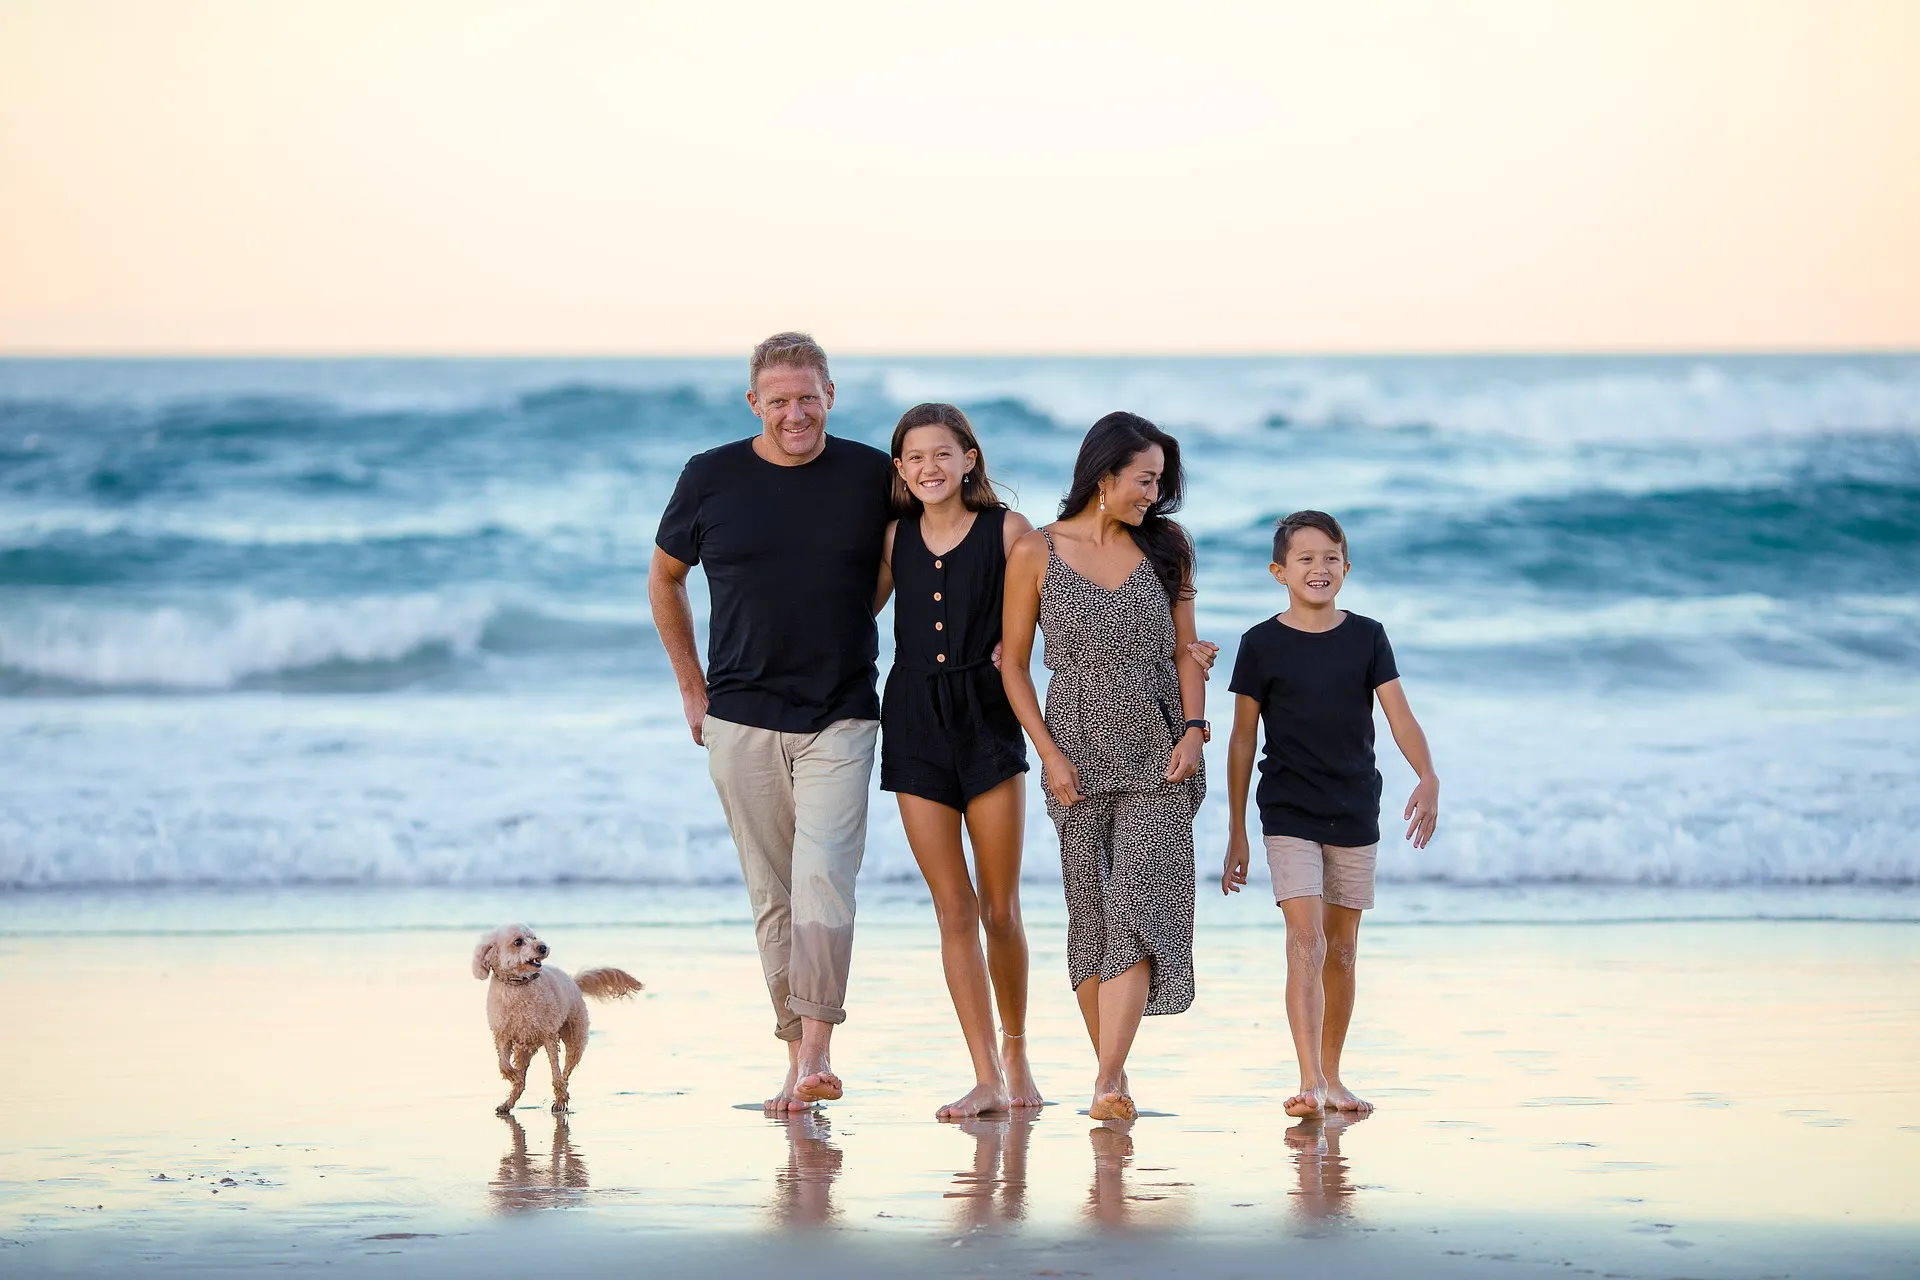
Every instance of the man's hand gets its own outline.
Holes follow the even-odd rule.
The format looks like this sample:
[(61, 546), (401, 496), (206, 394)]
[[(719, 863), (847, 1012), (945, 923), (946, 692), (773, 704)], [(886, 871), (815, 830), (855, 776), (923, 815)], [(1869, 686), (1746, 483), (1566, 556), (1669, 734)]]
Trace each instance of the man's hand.
[(1428, 776), (1420, 781), (1409, 798), (1403, 816), (1409, 823), (1405, 837), (1413, 842), (1415, 849), (1425, 849), (1437, 826), (1439, 783), (1437, 777)]
[(1223, 895), (1239, 892), (1247, 883), (1249, 860), (1249, 845), (1244, 828), (1230, 832), (1227, 852), (1224, 859), (1221, 886)]
[(694, 743), (703, 747), (702, 725), (707, 713), (709, 699), (704, 686), (682, 690), (683, 709)]

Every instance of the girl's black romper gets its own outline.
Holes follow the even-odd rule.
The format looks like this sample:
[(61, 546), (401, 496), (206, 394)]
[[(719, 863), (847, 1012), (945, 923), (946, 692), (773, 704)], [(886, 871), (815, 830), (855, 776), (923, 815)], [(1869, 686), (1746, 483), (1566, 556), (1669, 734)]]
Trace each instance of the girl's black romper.
[(918, 513), (899, 520), (891, 553), (895, 592), (896, 659), (886, 683), (882, 712), (881, 787), (885, 790), (919, 796), (963, 811), (968, 801), (1028, 769), (1024, 739), (990, 655), (1001, 639), (1005, 556), (1003, 536), (1006, 508), (980, 510), (961, 544), (935, 558), (922, 539)]

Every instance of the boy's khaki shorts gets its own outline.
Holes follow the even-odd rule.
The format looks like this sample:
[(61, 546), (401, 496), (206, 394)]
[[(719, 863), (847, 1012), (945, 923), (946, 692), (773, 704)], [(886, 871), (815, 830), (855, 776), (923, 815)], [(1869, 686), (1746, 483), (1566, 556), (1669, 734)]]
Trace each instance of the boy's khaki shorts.
[(1371, 909), (1374, 904), (1374, 887), (1378, 843), (1360, 847), (1333, 846), (1291, 836), (1265, 836), (1264, 845), (1270, 869), (1276, 903), (1303, 896), (1320, 896), (1325, 903), (1357, 910)]

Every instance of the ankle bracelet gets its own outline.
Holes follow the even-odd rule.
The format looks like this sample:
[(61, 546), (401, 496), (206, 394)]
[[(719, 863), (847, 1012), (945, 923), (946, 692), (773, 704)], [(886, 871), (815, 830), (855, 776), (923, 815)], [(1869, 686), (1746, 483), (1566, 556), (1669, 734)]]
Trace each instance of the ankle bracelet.
[(1001, 1034), (1006, 1038), (1020, 1039), (1025, 1037), (1024, 1033), (1015, 1033), (1007, 1032), (1003, 1026)]

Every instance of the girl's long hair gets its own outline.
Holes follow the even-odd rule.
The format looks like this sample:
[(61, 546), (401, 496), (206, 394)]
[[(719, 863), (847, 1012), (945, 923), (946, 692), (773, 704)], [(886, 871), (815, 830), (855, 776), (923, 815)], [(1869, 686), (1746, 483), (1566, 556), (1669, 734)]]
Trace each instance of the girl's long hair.
[[(976, 453), (975, 465), (962, 482), (962, 501), (965, 507), (976, 512), (1005, 506), (988, 476), (984, 453), (965, 414), (953, 404), (930, 402), (916, 405), (902, 415), (893, 431), (890, 452), (895, 463), (901, 459), (904, 437), (911, 429), (924, 426), (941, 426), (952, 434), (963, 450)], [(903, 517), (918, 514), (924, 505), (909, 489), (896, 468), (891, 480), (890, 503), (895, 517)]]
[(1150, 561), (1171, 602), (1189, 599), (1195, 594), (1192, 582), (1194, 559), (1193, 545), (1182, 527), (1168, 517), (1182, 505), (1183, 476), (1178, 441), (1142, 416), (1125, 412), (1113, 412), (1099, 419), (1088, 431), (1081, 444), (1070, 489), (1061, 502), (1058, 515), (1063, 519), (1076, 515), (1097, 499), (1100, 480), (1119, 473), (1149, 446), (1159, 445), (1166, 461), (1159, 483), (1159, 495), (1138, 526), (1130, 529), (1132, 537)]

